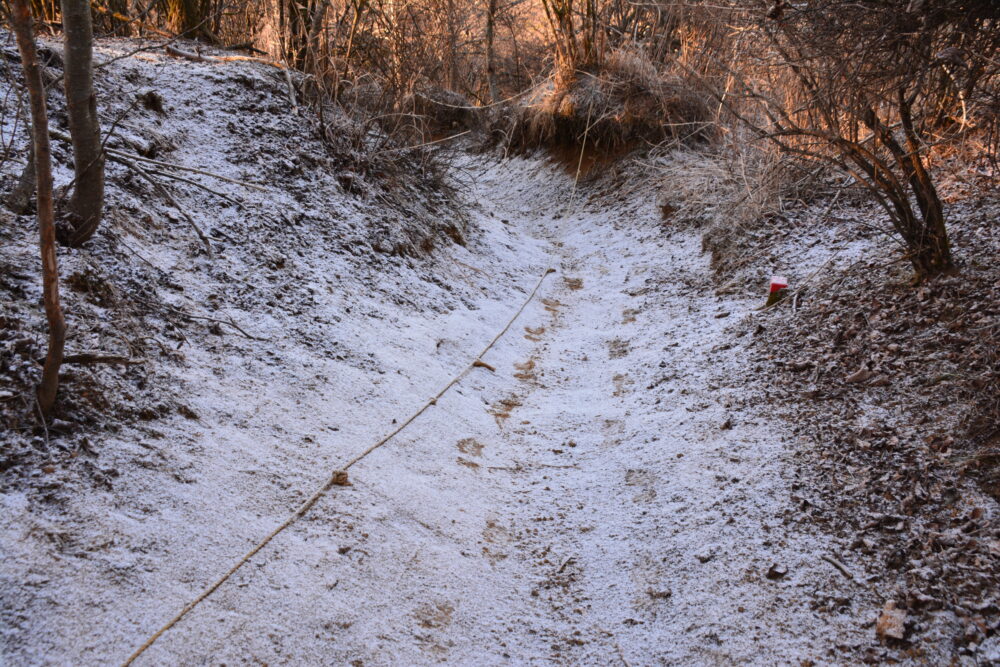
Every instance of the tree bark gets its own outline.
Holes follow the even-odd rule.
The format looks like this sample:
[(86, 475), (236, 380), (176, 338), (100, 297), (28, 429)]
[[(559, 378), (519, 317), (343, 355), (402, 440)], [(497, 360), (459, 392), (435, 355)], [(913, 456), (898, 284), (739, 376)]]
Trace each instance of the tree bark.
[(324, 26), (326, 16), (331, 0), (320, 0), (320, 4), (315, 9), (312, 16), (309, 33), (307, 53), (304, 67), (304, 71), (321, 77), (324, 73), (320, 71), (320, 48), (321, 42), (320, 35)]
[(360, 22), (363, 10), (368, 0), (353, 0), (352, 4), (355, 10), (347, 44), (342, 75), (343, 80), (348, 77), (351, 57), (355, 38)]
[[(205, 25), (206, 16), (204, 3), (199, 0), (165, 0), (167, 20), (170, 29), (176, 33), (191, 39), (199, 37), (207, 37), (209, 33)], [(67, 0), (63, 0), (64, 5)], [(208, 41), (213, 41), (210, 37)]]
[(37, 216), (39, 225), (44, 304), (49, 330), (48, 349), (37, 394), (39, 408), (44, 419), (51, 413), (56, 397), (59, 370), (63, 360), (66, 326), (60, 306), (53, 203), (53, 186), (46, 103), (42, 78), (33, 37), (32, 20), (28, 0), (12, 0), (12, 22), (16, 35), (26, 82), (29, 92), (32, 121), (33, 144), (37, 186)]
[(64, 32), (65, 88), (70, 133), (74, 151), (75, 184), (70, 206), (72, 229), (64, 240), (71, 247), (80, 246), (92, 237), (101, 222), (104, 202), (104, 160), (93, 82), (92, 51), (93, 39), (90, 4), (87, 0), (61, 0)]
[(910, 186), (913, 191), (923, 217), (920, 243), (912, 261), (919, 281), (941, 274), (954, 272), (955, 268), (946, 227), (943, 206), (934, 183), (924, 164), (920, 150), (920, 141), (913, 121), (911, 105), (904, 92), (901, 88), (897, 96), (901, 122), (908, 151), (907, 157), (911, 163), (907, 172), (910, 178)]
[(573, 20), (573, 0), (542, 0), (543, 7), (554, 39), (555, 55), (555, 65), (554, 80), (556, 89), (563, 92), (568, 91), (572, 84), (576, 79), (576, 70), (578, 62), (576, 36)]
[(496, 81), (495, 43), (495, 25), (497, 10), (498, 0), (488, 0), (488, 6), (485, 38), (486, 44), (486, 72), (489, 98), (489, 102), (493, 103), (497, 102), (498, 97)]

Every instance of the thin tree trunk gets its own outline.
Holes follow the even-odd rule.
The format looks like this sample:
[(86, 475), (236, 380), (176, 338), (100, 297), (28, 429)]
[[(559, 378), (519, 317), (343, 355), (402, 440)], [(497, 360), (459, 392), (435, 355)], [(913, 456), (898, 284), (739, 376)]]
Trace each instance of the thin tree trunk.
[(485, 38), (486, 44), (486, 69), (489, 99), (489, 103), (495, 103), (498, 98), (496, 79), (495, 49), (494, 45), (495, 39), (495, 25), (498, 0), (488, 0), (488, 7)]
[(77, 247), (92, 237), (101, 221), (104, 202), (104, 160), (93, 82), (92, 52), (93, 38), (89, 0), (61, 0), (63, 15), (64, 36), (65, 90), (70, 131), (74, 153), (75, 185), (70, 204), (73, 230), (65, 241), (72, 247)]
[[(207, 11), (208, 7), (206, 3), (199, 0), (165, 0), (167, 20), (170, 29), (179, 34), (191, 39), (201, 38), (210, 43), (215, 44), (219, 43), (219, 39), (211, 33), (206, 24), (209, 17)], [(64, 5), (67, 0), (62, 0)]]
[(554, 39), (555, 55), (555, 66), (554, 81), (557, 90), (564, 92), (568, 90), (576, 78), (576, 70), (578, 59), (577, 54), (576, 35), (573, 20), (573, 0), (542, 0), (543, 7)]
[(44, 304), (49, 330), (48, 349), (37, 394), (39, 408), (43, 418), (50, 414), (54, 404), (58, 385), (58, 375), (63, 358), (66, 328), (60, 305), (53, 204), (51, 162), (45, 94), (33, 36), (32, 21), (28, 0), (12, 0), (12, 23), (15, 31), (30, 99), (34, 153), (37, 184), (37, 213), (40, 235)]
[(408, 0), (387, 0), (387, 12), (386, 16), (388, 31), (390, 66), (390, 84), (393, 89), (398, 91), (404, 89), (404, 64), (407, 64), (406, 57), (406, 23), (403, 14), (408, 5)]
[(320, 36), (325, 20), (327, 11), (330, 5), (330, 0), (320, 0), (320, 4), (316, 7), (311, 20), (311, 24), (309, 32), (307, 56), (305, 64), (305, 71), (318, 76), (322, 74), (319, 70), (320, 56)]
[(447, 88), (455, 91), (459, 90), (458, 86), (459, 74), (458, 51), (458, 42), (459, 38), (458, 31), (456, 9), (454, 0), (447, 0), (446, 4), (447, 6), (446, 26), (448, 47), (448, 58), (447, 75), (448, 83)]
[(362, 12), (367, 0), (354, 0), (352, 3), (355, 9), (354, 17), (352, 23), (346, 48), (342, 78), (346, 79), (349, 73), (349, 66), (352, 53), (354, 40), (360, 23)]
[(910, 101), (906, 99), (905, 92), (901, 89), (898, 93), (898, 100), (901, 122), (908, 151), (910, 184), (923, 217), (923, 221), (920, 247), (913, 262), (918, 274), (918, 280), (954, 271), (954, 264), (944, 218), (943, 206), (933, 181), (924, 164), (920, 152), (920, 142), (913, 122)]

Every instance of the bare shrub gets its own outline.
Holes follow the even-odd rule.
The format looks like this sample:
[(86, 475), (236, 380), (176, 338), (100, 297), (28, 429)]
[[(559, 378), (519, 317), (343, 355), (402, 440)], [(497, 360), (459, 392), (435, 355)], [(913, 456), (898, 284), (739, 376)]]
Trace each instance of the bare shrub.
[(729, 68), (728, 89), (714, 93), (718, 102), (761, 137), (766, 138), (786, 152), (829, 164), (860, 182), (885, 211), (896, 235), (902, 240), (918, 281), (954, 270), (944, 213), (926, 157), (933, 146), (950, 142), (969, 130), (974, 92), (996, 75), (997, 67), (975, 66), (971, 52), (995, 53), (1000, 36), (990, 3), (914, 2), (860, 3), (844, 0), (827, 0), (799, 6), (759, 4), (755, 13), (747, 15), (746, 30), (757, 36), (760, 47)]

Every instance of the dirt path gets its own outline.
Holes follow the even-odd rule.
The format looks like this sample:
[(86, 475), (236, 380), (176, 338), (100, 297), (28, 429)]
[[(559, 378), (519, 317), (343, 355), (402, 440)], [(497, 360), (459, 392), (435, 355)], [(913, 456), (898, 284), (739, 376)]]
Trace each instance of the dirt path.
[[(559, 276), (538, 309), (524, 317), (523, 340), (507, 340), (492, 391), (496, 428), (479, 435), (508, 465), (490, 468), (495, 496), (503, 502), (483, 533), (485, 553), (502, 553), (519, 595), (533, 603), (517, 626), (503, 626), (518, 638), (496, 635), (514, 661), (577, 664), (772, 663), (824, 658), (824, 651), (858, 631), (855, 619), (823, 618), (808, 606), (806, 592), (839, 587), (838, 575), (817, 559), (834, 548), (817, 538), (787, 533), (782, 520), (790, 510), (781, 461), (788, 446), (784, 432), (756, 415), (741, 412), (738, 398), (749, 389), (738, 344), (724, 326), (758, 304), (716, 299), (697, 233), (678, 234), (665, 241), (651, 205), (632, 211), (586, 208), (574, 200), (568, 180), (551, 173), (552, 182), (497, 200), (498, 183), (482, 185), (511, 220), (521, 217), (524, 232), (545, 238)], [(561, 185), (563, 197), (545, 198)], [(491, 614), (478, 610), (487, 624)]]
[[(21, 533), (22, 564), (4, 564), (3, 577), (56, 577), (63, 583), (16, 603), (23, 620), (3, 634), (13, 656), (30, 663), (102, 664), (120, 660), (281, 519), (335, 467), (436, 391), (505, 323), (545, 267), (557, 269), (512, 330), (486, 357), (496, 373), (477, 368), (402, 435), (352, 469), (353, 487), (336, 489), (150, 649), (139, 664), (587, 664), (792, 663), (829, 660), (825, 651), (865, 630), (857, 619), (813, 610), (816, 591), (842, 591), (842, 577), (818, 558), (833, 548), (818, 537), (790, 533), (782, 519), (792, 510), (781, 457), (793, 443), (775, 426), (738, 406), (747, 386), (740, 342), (724, 328), (756, 305), (715, 298), (696, 233), (664, 236), (650, 192), (635, 206), (584, 207), (566, 174), (529, 160), (489, 166), (472, 161), (477, 177), (469, 199), (479, 202), (483, 236), (446, 262), (479, 298), (430, 316), (400, 315), (393, 305), (350, 294), (350, 308), (376, 316), (336, 328), (336, 335), (373, 349), (371, 365), (348, 369), (330, 359), (277, 348), (274, 367), (228, 375), (215, 374), (220, 358), (190, 353), (197, 422), (157, 425), (172, 447), (159, 450), (151, 469), (183, 476), (173, 487), (126, 463), (154, 446), (122, 436), (118, 455), (124, 472), (114, 494), (88, 492), (59, 527), (8, 499), (8, 517)], [(27, 536), (49, 529), (88, 549), (41, 558), (27, 546)]]

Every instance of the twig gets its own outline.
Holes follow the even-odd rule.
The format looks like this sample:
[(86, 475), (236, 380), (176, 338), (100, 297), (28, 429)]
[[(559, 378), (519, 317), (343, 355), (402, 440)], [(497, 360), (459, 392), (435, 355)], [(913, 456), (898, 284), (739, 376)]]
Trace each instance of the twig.
[(50, 437), (45, 414), (42, 410), (41, 405), (36, 394), (35, 399), (35, 404), (38, 410), (39, 415), (41, 419), (46, 445), (46, 450), (48, 450), (50, 445)]
[(821, 559), (827, 562), (836, 568), (840, 573), (853, 582), (857, 584), (857, 580), (847, 567), (847, 566), (835, 558), (829, 555), (822, 555)]
[(517, 466), (487, 466), (487, 471), (504, 471), (517, 473), (525, 471), (525, 468), (519, 465)]
[(231, 203), (241, 209), (245, 207), (242, 203), (223, 193), (215, 190), (199, 182), (176, 175), (165, 171), (150, 169), (148, 173), (161, 176), (167, 178), (188, 184), (199, 188), (217, 196)]
[(248, 333), (233, 321), (231, 317), (227, 320), (221, 320), (200, 316), (191, 316), (197, 319), (207, 320), (229, 325), (232, 327), (244, 336), (250, 339), (258, 341), (270, 341), (270, 338), (255, 336)]
[(622, 649), (616, 640), (614, 645), (618, 653), (620, 659), (625, 666), (626, 667), (631, 667), (630, 663), (626, 658)]
[(252, 335), (247, 332), (238, 325), (230, 318), (227, 320), (223, 320), (206, 316), (194, 315), (168, 305), (167, 308), (171, 309), (180, 314), (191, 319), (195, 319), (228, 325), (247, 338), (256, 341), (269, 341), (272, 339)]
[(223, 50), (230, 51), (236, 51), (243, 50), (262, 55), (267, 55), (267, 52), (254, 47), (251, 42), (247, 42), (243, 43), (218, 47)]
[[(268, 192), (267, 188), (260, 185), (234, 179), (212, 172), (196, 168), (153, 159), (129, 153), (112, 148), (105, 148), (104, 151), (110, 159), (117, 161), (119, 158), (131, 161), (152, 164), (166, 168), (208, 176), (220, 180), (263, 192)], [(49, 135), (64, 142), (71, 142), (71, 138), (67, 135), (58, 131), (50, 129)]]
[(163, 307), (177, 315), (191, 319), (203, 320), (226, 325), (231, 327), (241, 334), (249, 339), (259, 341), (270, 342), (271, 338), (260, 337), (250, 334), (235, 323), (231, 317), (227, 320), (223, 320), (206, 316), (192, 314), (180, 308), (164, 303), (157, 303), (138, 297), (133, 296), (133, 299), (141, 302), (153, 307)]
[(172, 45), (168, 43), (163, 46), (164, 50), (170, 55), (182, 58), (196, 62), (207, 63), (217, 62), (216, 58), (209, 56), (205, 56), (198, 52), (188, 51)]
[(159, 268), (133, 248), (122, 240), (121, 235), (116, 234), (115, 237), (116, 242), (120, 244), (135, 255), (136, 257), (154, 270), (162, 273), (163, 269)]
[(382, 150), (373, 154), (376, 155), (406, 151), (433, 145), (441, 143), (469, 134), (472, 130), (467, 130), (462, 132), (440, 139), (415, 145)]
[(180, 171), (184, 171), (207, 176), (226, 182), (232, 183), (263, 192), (267, 192), (267, 188), (259, 185), (223, 176), (215, 173), (200, 169), (162, 161), (130, 154), (114, 149), (109, 148), (105, 150), (109, 157), (127, 159), (132, 161), (146, 163)]
[(176, 200), (166, 187), (137, 165), (126, 160), (120, 159), (119, 162), (134, 171), (143, 178), (152, 184), (187, 221), (194, 230), (204, 245), (209, 257), (214, 259), (214, 254), (209, 240), (194, 220), (180, 204)]

